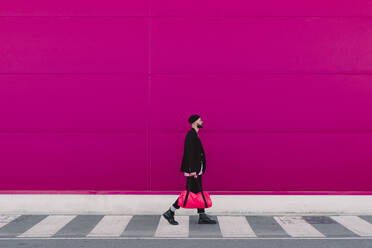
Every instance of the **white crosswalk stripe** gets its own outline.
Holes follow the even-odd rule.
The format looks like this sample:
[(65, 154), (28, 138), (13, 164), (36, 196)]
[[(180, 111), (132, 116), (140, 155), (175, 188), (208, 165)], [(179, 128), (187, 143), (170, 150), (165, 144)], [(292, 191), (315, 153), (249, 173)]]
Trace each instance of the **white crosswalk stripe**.
[(274, 218), (279, 224), (290, 236), (295, 237), (326, 237), (315, 228), (307, 222), (300, 216), (284, 216), (280, 217), (278, 216), (274, 216)]
[(372, 224), (364, 220), (357, 216), (331, 216), (332, 220), (333, 219), (351, 231), (355, 233), (360, 236), (372, 236)]
[(77, 216), (75, 215), (49, 215), (49, 216), (45, 218), (41, 221), (25, 232), (17, 236), (20, 237), (50, 237), (55, 234), (59, 230), (74, 218)]
[(119, 237), (126, 227), (133, 216), (115, 216), (107, 215), (109, 216), (104, 216), (101, 220), (94, 228), (91, 232), (86, 235), (88, 237), (98, 236), (103, 237)]
[(189, 235), (189, 216), (178, 216), (176, 220), (180, 224), (176, 225), (171, 225), (165, 218), (161, 217), (158, 225), (154, 236), (157, 237), (188, 237)]
[(256, 237), (256, 235), (249, 224), (245, 216), (217, 216), (219, 225), (220, 225), (220, 229), (223, 237)]
[(0, 215), (0, 228), (6, 225), (10, 222), (19, 217), (21, 215), (6, 215), (2, 214), (4, 215)]
[[(176, 219), (180, 225), (170, 225), (166, 219), (159, 215), (159, 222), (155, 223), (151, 222), (151, 227), (141, 228), (141, 225), (148, 225), (142, 218), (137, 219), (133, 219), (133, 227), (138, 227), (138, 237), (141, 237), (141, 230), (147, 230), (146, 238), (153, 230), (153, 237), (186, 238), (190, 237), (190, 229), (195, 227), (202, 236), (208, 237), (212, 234), (211, 231), (220, 233), (223, 238), (268, 238), (284, 230), (290, 237), (297, 238), (327, 238), (327, 235), (335, 235), (335, 229), (328, 231), (326, 226), (320, 227), (324, 223), (315, 221), (313, 226), (313, 221), (307, 221), (301, 216), (271, 216), (263, 218), (261, 223), (260, 218), (252, 218), (252, 222), (247, 217), (242, 215), (238, 216), (225, 215), (217, 216), (218, 229), (213, 229), (211, 225), (190, 226), (191, 216), (178, 215)], [(25, 238), (32, 237), (36, 237), (57, 238), (56, 234), (77, 216), (75, 215), (50, 215), (40, 221), (31, 227), (28, 226), (27, 216), (23, 218), (26, 222), (20, 221), (14, 221), (22, 215), (6, 215), (0, 215), (0, 238), (11, 235), (10, 230), (15, 230), (27, 226), (28, 229), (21, 234), (15, 232), (13, 237)], [(79, 223), (76, 221), (67, 227), (71, 230), (79, 230), (82, 237), (105, 237), (120, 238), (123, 233), (134, 216), (130, 215), (106, 215), (101, 218), (99, 222), (95, 222), (90, 225), (82, 224), (91, 231), (83, 232)], [(342, 233), (350, 237), (355, 237), (355, 234), (361, 238), (367, 236), (372, 237), (372, 223), (358, 216), (328, 216), (332, 219), (339, 225), (351, 231), (346, 234), (344, 228)], [(278, 224), (272, 222), (273, 218)]]

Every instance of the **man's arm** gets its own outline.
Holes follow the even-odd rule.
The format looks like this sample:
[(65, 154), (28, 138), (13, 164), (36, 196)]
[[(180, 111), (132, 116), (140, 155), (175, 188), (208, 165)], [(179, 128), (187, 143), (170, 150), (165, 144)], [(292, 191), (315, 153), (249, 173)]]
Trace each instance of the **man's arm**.
[(195, 143), (191, 134), (189, 134), (186, 136), (185, 143), (185, 148), (187, 159), (187, 163), (189, 170), (190, 168), (190, 173), (194, 172), (197, 173), (196, 170), (197, 157)]

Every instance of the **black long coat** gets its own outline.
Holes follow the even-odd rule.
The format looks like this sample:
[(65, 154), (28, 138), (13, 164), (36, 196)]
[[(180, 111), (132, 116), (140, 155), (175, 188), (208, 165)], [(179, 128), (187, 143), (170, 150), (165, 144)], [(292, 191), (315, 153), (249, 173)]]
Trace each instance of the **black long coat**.
[(191, 128), (192, 129), (187, 132), (185, 139), (184, 146), (184, 150), (181, 168), (180, 171), (189, 173), (194, 172), (199, 173), (201, 169), (201, 161), (203, 161), (203, 165), (202, 174), (204, 174), (206, 169), (206, 162), (204, 150), (200, 139), (195, 129)]

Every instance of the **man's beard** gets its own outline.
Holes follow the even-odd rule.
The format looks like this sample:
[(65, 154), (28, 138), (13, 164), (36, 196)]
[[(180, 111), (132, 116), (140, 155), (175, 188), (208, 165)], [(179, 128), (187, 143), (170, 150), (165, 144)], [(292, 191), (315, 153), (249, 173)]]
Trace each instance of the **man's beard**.
[(203, 126), (199, 124), (197, 124), (198, 129), (199, 128), (203, 128)]

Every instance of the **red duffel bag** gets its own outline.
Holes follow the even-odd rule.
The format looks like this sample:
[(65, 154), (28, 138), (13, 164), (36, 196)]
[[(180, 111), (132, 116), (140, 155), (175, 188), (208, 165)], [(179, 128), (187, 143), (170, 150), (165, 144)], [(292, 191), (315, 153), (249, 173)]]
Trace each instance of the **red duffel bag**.
[(187, 190), (182, 191), (180, 194), (178, 198), (178, 205), (183, 208), (208, 208), (212, 206), (212, 201), (208, 192), (203, 191), (201, 188), (200, 182), (197, 180), (200, 191), (201, 192), (195, 193), (191, 192), (190, 189), (190, 182), (191, 178), (189, 176), (187, 179)]

